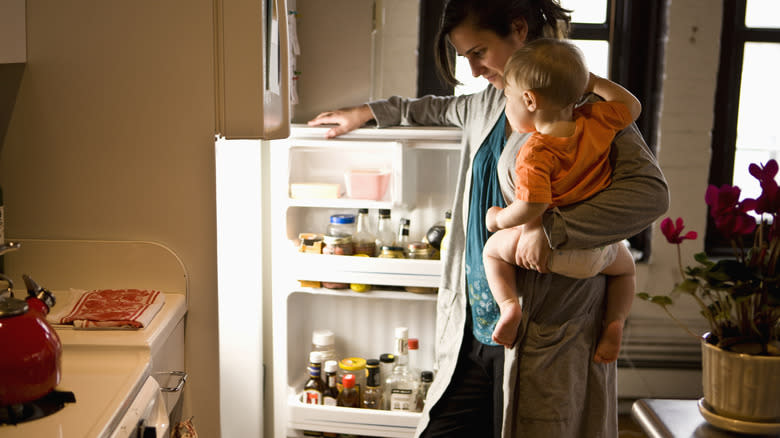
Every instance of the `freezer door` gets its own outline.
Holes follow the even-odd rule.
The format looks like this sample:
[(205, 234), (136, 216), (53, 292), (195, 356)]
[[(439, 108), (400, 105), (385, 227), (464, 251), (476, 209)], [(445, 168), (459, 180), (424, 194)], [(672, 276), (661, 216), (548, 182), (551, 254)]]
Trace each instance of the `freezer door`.
[(290, 98), (289, 45), (286, 0), (215, 0), (215, 42), (216, 120), (217, 134), (228, 139), (276, 139), (285, 138), (289, 135), (290, 115)]

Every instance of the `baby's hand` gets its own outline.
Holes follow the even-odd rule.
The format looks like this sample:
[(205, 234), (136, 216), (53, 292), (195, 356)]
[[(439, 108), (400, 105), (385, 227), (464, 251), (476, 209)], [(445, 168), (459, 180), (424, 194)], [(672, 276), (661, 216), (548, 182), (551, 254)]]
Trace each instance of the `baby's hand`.
[(497, 222), (497, 214), (504, 209), (497, 206), (493, 206), (488, 209), (486, 214), (486, 218), (485, 220), (487, 229), (491, 232), (495, 232), (499, 230)]

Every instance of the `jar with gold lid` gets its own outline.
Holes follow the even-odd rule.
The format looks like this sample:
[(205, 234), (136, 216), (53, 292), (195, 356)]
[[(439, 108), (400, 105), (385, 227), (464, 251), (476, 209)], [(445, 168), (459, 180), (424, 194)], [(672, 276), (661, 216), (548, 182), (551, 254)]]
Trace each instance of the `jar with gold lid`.
[(384, 245), (386, 246), (382, 246), (380, 252), (378, 256), (380, 258), (405, 258), (404, 249), (403, 247), (394, 246), (390, 246)]

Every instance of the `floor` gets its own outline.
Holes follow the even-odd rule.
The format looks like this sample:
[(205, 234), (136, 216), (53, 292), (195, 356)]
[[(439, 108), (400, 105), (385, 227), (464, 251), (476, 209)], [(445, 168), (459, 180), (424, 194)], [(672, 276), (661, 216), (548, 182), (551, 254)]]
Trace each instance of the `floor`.
[(630, 414), (620, 414), (619, 417), (619, 422), (618, 426), (619, 434), (619, 438), (648, 438), (648, 436), (644, 433), (639, 425), (632, 419)]

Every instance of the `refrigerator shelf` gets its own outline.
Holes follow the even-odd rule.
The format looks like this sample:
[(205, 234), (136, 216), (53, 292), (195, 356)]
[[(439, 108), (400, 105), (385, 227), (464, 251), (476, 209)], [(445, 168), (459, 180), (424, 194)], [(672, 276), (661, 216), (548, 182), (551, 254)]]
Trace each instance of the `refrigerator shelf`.
[(299, 267), (294, 274), (289, 274), (298, 280), (338, 282), (380, 285), (430, 287), (439, 287), (441, 275), (442, 265), (441, 260), (422, 260), (340, 256), (300, 253), (296, 252), (291, 257), (289, 265)]
[(368, 291), (364, 292), (356, 292), (350, 289), (307, 288), (307, 287), (296, 286), (291, 289), (291, 293), (305, 293), (330, 296), (343, 297), (354, 297), (366, 299), (379, 299), (400, 300), (423, 301), (428, 301), (435, 302), (437, 299), (437, 294), (433, 293), (429, 294), (423, 294), (400, 290), (389, 290), (379, 287), (375, 287)]
[(315, 405), (308, 405), (301, 402), (298, 395), (291, 395), (288, 400), (289, 414), (289, 427), (301, 430), (309, 430), (347, 434), (364, 435), (400, 438), (412, 437), (421, 414), (409, 412), (400, 412)]
[(359, 199), (344, 198), (332, 199), (299, 199), (289, 198), (288, 206), (293, 207), (325, 208), (342, 209), (347, 209), (356, 210), (361, 208), (378, 209), (392, 209), (394, 205), (391, 201), (378, 201)]

